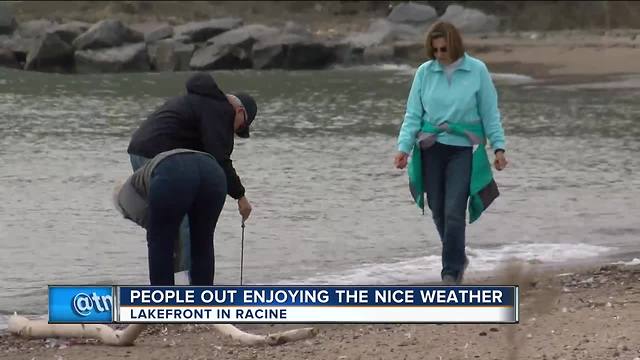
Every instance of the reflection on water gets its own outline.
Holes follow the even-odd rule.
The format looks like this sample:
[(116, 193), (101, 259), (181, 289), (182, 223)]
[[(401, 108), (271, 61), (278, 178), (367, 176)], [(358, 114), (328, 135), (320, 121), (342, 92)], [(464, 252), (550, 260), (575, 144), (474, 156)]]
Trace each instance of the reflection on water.
[[(219, 72), (214, 75), (225, 90), (244, 90), (256, 94), (260, 108), (251, 140), (238, 140), (233, 158), (255, 208), (246, 230), (245, 277), (248, 283), (383, 283), (416, 282), (438, 277), (440, 245), (428, 213), (423, 217), (411, 201), (405, 173), (392, 168), (396, 134), (401, 121), (413, 69), (393, 67), (290, 72), (278, 71)], [(46, 312), (46, 285), (69, 283), (148, 283), (145, 231), (120, 218), (111, 203), (111, 191), (116, 182), (131, 173), (126, 150), (129, 135), (147, 114), (168, 96), (182, 92), (187, 73), (68, 76), (0, 70), (3, 80), (0, 90), (0, 240), (3, 275), (0, 279), (0, 312)], [(637, 216), (640, 212), (640, 180), (635, 173), (640, 163), (638, 90), (577, 90), (555, 89), (538, 84), (508, 85), (497, 75), (510, 163), (508, 170), (495, 175), (503, 194), (478, 223), (468, 228), (470, 272), (491, 269), (509, 257), (555, 262), (635, 252), (640, 231)], [(240, 222), (234, 202), (229, 197), (215, 237), (217, 283), (232, 284), (239, 282)]]

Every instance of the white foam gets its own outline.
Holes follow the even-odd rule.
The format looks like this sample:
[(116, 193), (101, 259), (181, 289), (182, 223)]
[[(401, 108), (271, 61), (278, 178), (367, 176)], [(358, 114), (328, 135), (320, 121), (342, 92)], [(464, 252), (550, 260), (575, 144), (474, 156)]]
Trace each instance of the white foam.
[(635, 258), (632, 260), (627, 262), (621, 261), (619, 261), (612, 264), (620, 265), (631, 266), (636, 265), (640, 265), (640, 258)]
[(494, 81), (499, 82), (505, 84), (518, 84), (531, 83), (535, 81), (535, 79), (529, 76), (521, 74), (505, 73), (491, 73), (491, 76)]
[(417, 68), (417, 67), (406, 64), (396, 64), (390, 63), (386, 64), (384, 63), (382, 64), (360, 65), (336, 65), (332, 68), (335, 70), (363, 71), (386, 71), (399, 72), (413, 75)]
[[(349, 285), (356, 284), (360, 285), (403, 284), (436, 281), (440, 278), (441, 260), (440, 255), (429, 255), (421, 257), (389, 263), (367, 264), (338, 273), (321, 274), (303, 279), (292, 279), (280, 281), (279, 284)], [(531, 263), (538, 263), (551, 265), (596, 257), (612, 251), (615, 248), (585, 244), (539, 243), (535, 244), (512, 244), (488, 249), (466, 248), (470, 263), (466, 273), (491, 271), (503, 265), (508, 261), (514, 260)], [(566, 251), (569, 246), (572, 251)]]

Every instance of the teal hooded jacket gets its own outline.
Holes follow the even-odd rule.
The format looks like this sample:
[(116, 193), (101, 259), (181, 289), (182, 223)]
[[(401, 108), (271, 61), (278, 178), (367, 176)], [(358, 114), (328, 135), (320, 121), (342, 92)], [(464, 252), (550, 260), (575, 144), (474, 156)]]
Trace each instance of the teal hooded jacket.
[(482, 61), (465, 54), (457, 68), (449, 79), (439, 61), (431, 60), (421, 65), (416, 72), (407, 103), (407, 109), (398, 139), (398, 150), (408, 154), (413, 151), (408, 170), (410, 191), (417, 205), (424, 210), (424, 198), (422, 164), (419, 147), (415, 145), (421, 140), (423, 148), (428, 148), (425, 143), (439, 142), (447, 145), (466, 146), (475, 146), (472, 165), (469, 208), (469, 221), (474, 222), (499, 194), (485, 149), (486, 139), (488, 138), (494, 150), (505, 149), (505, 139), (498, 108), (497, 93), (486, 65)]
[[(497, 93), (486, 65), (480, 60), (465, 53), (459, 66), (453, 73), (450, 82), (447, 77), (441, 64), (435, 60), (428, 61), (419, 66), (415, 74), (407, 102), (406, 111), (398, 139), (398, 150), (407, 154), (411, 153), (416, 141), (416, 137), (425, 121), (435, 127), (447, 123), (453, 125), (466, 125), (473, 126), (481, 124), (485, 134), (494, 150), (505, 149), (506, 144), (499, 111)], [(438, 133), (437, 141), (446, 145), (469, 146), (473, 145), (467, 137), (447, 132)]]

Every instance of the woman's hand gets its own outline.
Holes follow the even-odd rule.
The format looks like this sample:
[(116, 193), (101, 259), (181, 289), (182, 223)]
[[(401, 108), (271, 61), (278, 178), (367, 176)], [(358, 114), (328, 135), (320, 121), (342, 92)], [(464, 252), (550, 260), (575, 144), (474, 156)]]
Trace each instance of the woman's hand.
[(504, 154), (504, 150), (497, 150), (495, 154), (494, 166), (496, 170), (500, 171), (504, 169), (507, 166), (508, 162)]
[(403, 169), (407, 166), (408, 158), (409, 154), (402, 152), (398, 152), (394, 159), (394, 166), (399, 169)]

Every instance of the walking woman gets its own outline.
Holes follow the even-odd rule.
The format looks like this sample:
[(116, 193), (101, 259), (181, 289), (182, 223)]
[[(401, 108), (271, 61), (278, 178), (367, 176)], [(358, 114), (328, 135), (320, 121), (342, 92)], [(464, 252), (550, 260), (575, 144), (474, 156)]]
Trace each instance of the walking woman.
[(398, 137), (398, 152), (394, 159), (395, 168), (406, 168), (412, 153), (409, 171), (412, 194), (419, 206), (423, 207), (423, 193), (427, 194), (427, 204), (430, 210), (442, 243), (442, 281), (447, 284), (461, 284), (468, 261), (465, 251), (465, 224), (467, 203), (469, 203), (470, 221), (474, 221), (499, 193), (493, 180), (484, 145), (487, 137), (495, 154), (494, 167), (500, 171), (508, 165), (505, 155), (505, 138), (498, 107), (497, 93), (486, 65), (480, 60), (466, 53), (460, 33), (451, 23), (437, 21), (428, 31), (425, 44), (428, 60), (419, 66), (415, 74), (408, 98), (405, 116)]

